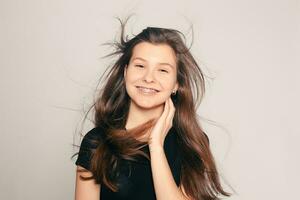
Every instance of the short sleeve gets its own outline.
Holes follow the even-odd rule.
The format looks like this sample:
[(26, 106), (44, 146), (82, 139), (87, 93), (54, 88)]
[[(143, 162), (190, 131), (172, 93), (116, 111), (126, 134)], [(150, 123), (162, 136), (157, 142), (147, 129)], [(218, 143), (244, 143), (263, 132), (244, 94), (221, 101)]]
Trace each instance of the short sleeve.
[(85, 169), (90, 170), (90, 166), (92, 155), (93, 149), (94, 151), (97, 147), (101, 139), (101, 130), (100, 132), (99, 128), (95, 127), (86, 133), (81, 142), (80, 148), (78, 154), (77, 160), (76, 160), (75, 164), (85, 168)]
[(172, 173), (174, 179), (177, 185), (179, 186), (180, 182), (181, 169), (182, 163), (182, 158), (181, 153), (179, 149), (179, 144), (178, 140), (179, 140), (177, 133), (176, 134), (175, 129), (170, 130), (173, 132), (175, 132), (167, 135), (165, 140), (164, 147), (167, 159)]
[(174, 162), (172, 165), (171, 169), (172, 171), (173, 177), (178, 187), (180, 185), (181, 179), (181, 175), (182, 159), (180, 153), (178, 153)]

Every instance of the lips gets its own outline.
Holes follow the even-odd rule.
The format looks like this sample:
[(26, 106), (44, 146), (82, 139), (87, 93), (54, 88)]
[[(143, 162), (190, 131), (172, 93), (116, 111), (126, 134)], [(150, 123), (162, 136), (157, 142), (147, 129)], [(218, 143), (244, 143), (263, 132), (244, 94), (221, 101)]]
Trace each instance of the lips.
[(154, 88), (145, 87), (141, 86), (136, 86), (137, 88), (142, 89), (151, 90), (157, 92), (158, 92), (160, 91)]

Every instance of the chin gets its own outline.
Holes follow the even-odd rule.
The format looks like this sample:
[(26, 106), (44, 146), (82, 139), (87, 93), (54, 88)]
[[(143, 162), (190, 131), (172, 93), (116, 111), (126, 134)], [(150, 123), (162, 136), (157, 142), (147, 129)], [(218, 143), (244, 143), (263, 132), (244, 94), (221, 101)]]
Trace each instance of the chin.
[(138, 107), (142, 108), (143, 109), (148, 109), (157, 108), (161, 106), (163, 106), (165, 101), (161, 100), (157, 97), (158, 98), (154, 98), (152, 97), (148, 98), (137, 96), (139, 97), (135, 97), (131, 98), (132, 103), (133, 103)]
[(135, 101), (133, 99), (133, 103), (137, 105), (139, 107), (144, 109), (148, 109), (157, 108), (164, 105), (164, 102), (159, 102), (143, 101), (139, 100)]

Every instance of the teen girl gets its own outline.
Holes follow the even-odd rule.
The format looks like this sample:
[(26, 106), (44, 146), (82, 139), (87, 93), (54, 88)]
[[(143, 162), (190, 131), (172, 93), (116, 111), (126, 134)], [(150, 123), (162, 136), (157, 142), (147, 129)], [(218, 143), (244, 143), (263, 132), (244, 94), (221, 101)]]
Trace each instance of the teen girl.
[(148, 27), (130, 40), (124, 38), (124, 28), (126, 23), (121, 22), (121, 38), (119, 43), (115, 43), (116, 51), (109, 55), (119, 55), (106, 77), (106, 81), (93, 107), (95, 111), (95, 127), (86, 134), (82, 141), (76, 162), (77, 168), (75, 195), (75, 200), (155, 200), (215, 200), (220, 195), (230, 196), (221, 186), (216, 166), (209, 145), (209, 140), (197, 120), (196, 104), (203, 96), (205, 87), (203, 74), (191, 53), (182, 40), (182, 35), (178, 30), (154, 27)]

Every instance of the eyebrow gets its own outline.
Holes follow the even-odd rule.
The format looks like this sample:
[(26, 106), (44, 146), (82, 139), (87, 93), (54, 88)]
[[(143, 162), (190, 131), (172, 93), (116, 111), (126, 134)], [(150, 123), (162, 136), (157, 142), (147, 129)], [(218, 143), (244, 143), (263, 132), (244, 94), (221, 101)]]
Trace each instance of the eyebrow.
[[(157, 63), (160, 65), (167, 65), (173, 68), (175, 67), (173, 65), (169, 63), (164, 62), (162, 63)], [(147, 62), (148, 61), (140, 57), (135, 57), (132, 61), (136, 60), (137, 59)]]

